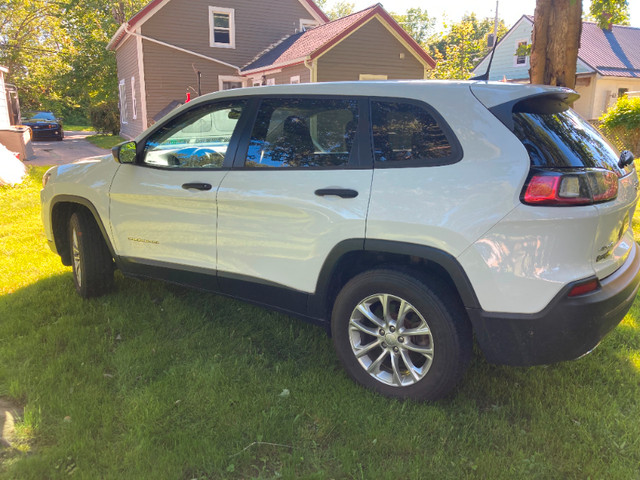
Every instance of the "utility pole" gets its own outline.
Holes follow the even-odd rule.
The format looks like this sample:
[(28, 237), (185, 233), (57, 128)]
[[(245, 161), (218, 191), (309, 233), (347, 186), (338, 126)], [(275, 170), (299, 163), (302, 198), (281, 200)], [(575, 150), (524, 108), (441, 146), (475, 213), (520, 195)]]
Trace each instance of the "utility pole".
[(494, 29), (493, 33), (494, 41), (494, 45), (497, 41), (498, 23), (498, 0), (496, 0), (495, 18), (494, 21)]

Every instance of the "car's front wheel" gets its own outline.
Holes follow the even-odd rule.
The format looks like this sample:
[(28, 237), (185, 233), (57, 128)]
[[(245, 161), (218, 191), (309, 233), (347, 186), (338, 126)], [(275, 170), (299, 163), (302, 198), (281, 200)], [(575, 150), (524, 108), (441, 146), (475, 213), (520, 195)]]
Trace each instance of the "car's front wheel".
[(468, 319), (459, 301), (449, 289), (436, 282), (396, 270), (372, 270), (356, 276), (345, 285), (337, 296), (332, 315), (332, 335), (337, 354), (349, 375), (360, 384), (389, 397), (434, 400), (444, 397), (453, 390), (462, 377), (470, 361), (472, 348), (472, 333)]
[(79, 210), (72, 214), (69, 224), (69, 241), (74, 282), (77, 292), (84, 298), (99, 296), (109, 291), (113, 285), (114, 266), (112, 257), (101, 233), (94, 219), (87, 211)]

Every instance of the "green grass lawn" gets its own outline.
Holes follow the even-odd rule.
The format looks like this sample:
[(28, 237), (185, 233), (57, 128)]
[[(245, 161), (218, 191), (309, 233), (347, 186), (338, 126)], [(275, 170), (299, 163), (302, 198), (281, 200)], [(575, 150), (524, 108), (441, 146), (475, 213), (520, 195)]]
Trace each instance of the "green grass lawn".
[(70, 272), (47, 247), (39, 217), (40, 179), (46, 168), (36, 168), (22, 187), (0, 189), (0, 249), (3, 259), (0, 281), (0, 396), (24, 408), (13, 449), (0, 447), (0, 479), (243, 479), (247, 478), (374, 479), (640, 479), (640, 306), (637, 301), (628, 316), (593, 353), (581, 359), (547, 367), (515, 368), (488, 365), (478, 353), (455, 397), (433, 404), (393, 401), (357, 387), (345, 376), (323, 330), (294, 319), (213, 295), (190, 291), (152, 281), (141, 282), (116, 275), (116, 289), (111, 295), (87, 301), (76, 296)]
[(63, 125), (64, 130), (67, 131), (93, 131), (94, 127), (90, 125), (84, 124), (74, 124), (66, 123), (66, 121)]
[(113, 135), (99, 134), (97, 135), (93, 135), (86, 137), (86, 140), (95, 145), (101, 148), (110, 149), (114, 146), (125, 141), (126, 140), (118, 135)]

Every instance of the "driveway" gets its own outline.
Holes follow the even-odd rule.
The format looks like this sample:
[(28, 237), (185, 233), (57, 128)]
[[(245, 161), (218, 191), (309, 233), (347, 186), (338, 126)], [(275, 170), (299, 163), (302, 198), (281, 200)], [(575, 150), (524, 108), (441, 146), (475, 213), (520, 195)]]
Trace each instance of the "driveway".
[(86, 137), (95, 134), (95, 132), (77, 131), (65, 131), (65, 137), (63, 141), (49, 140), (39, 140), (31, 142), (35, 155), (32, 159), (24, 162), (27, 165), (36, 165), (40, 166), (49, 165), (58, 165), (76, 162), (94, 157), (99, 157), (109, 154), (110, 150), (97, 147), (85, 140)]

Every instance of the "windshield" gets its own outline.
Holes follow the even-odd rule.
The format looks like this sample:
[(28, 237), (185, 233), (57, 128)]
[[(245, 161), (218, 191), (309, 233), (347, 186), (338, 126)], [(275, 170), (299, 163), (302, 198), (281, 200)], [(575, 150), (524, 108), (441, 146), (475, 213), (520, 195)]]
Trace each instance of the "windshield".
[(33, 120), (57, 121), (54, 115), (50, 112), (38, 112), (29, 118)]
[(515, 126), (514, 133), (519, 138), (526, 148), (529, 154), (532, 166), (546, 168), (602, 168), (623, 176), (632, 171), (633, 167), (629, 166), (622, 168), (618, 167), (619, 153), (601, 135), (597, 130), (575, 112), (565, 106), (564, 110), (543, 108), (544, 100), (541, 100), (535, 108), (532, 101), (514, 109), (513, 117)]

